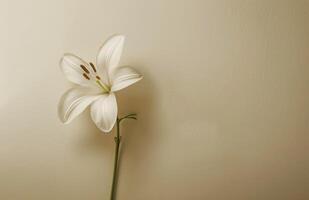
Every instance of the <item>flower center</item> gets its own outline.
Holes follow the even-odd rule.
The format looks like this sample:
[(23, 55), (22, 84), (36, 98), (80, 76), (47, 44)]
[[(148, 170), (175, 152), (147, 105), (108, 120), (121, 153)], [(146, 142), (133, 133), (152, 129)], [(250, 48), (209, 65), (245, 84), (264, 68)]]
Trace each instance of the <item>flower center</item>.
[(109, 87), (102, 82), (103, 81), (97, 80), (96, 81), (97, 85), (103, 90), (103, 93), (109, 93), (110, 91), (110, 87)]
[(89, 63), (92, 69), (91, 73), (88, 68), (87, 70), (87, 67), (83, 65), (80, 65), (81, 69), (84, 71), (83, 76), (86, 80), (91, 81), (92, 81), (101, 89), (103, 93), (109, 93), (111, 88), (102, 81), (101, 82), (101, 78), (97, 73), (97, 71), (93, 63), (89, 62), (91, 63)]

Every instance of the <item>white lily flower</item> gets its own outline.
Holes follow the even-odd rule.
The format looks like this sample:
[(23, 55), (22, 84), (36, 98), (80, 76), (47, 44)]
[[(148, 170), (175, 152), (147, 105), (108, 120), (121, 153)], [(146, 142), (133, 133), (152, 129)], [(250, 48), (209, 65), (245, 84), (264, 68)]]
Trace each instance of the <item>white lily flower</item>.
[(60, 61), (60, 67), (68, 80), (76, 84), (76, 87), (72, 88), (65, 92), (60, 100), (58, 107), (58, 113), (61, 121), (66, 124), (70, 122), (81, 113), (89, 106), (91, 106), (91, 118), (99, 129), (104, 132), (110, 132), (112, 129), (117, 119), (118, 112), (116, 98), (114, 93), (142, 79), (142, 75), (132, 68), (127, 66), (118, 66), (122, 52), (125, 39), (125, 36), (121, 35), (116, 35), (108, 39), (99, 50), (96, 59), (96, 66), (92, 63), (88, 63), (73, 54), (65, 54)]

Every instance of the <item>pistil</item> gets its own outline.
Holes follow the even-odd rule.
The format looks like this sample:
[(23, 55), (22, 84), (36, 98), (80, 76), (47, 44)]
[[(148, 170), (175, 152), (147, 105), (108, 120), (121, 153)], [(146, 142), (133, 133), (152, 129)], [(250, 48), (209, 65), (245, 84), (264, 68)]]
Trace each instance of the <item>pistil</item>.
[(110, 90), (108, 86), (107, 86), (99, 80), (96, 80), (96, 83), (101, 87), (104, 92), (109, 92)]
[(80, 65), (80, 66), (85, 73), (82, 74), (85, 79), (89, 80), (93, 78), (95, 79), (95, 81), (98, 85), (103, 91), (105, 93), (110, 91), (110, 88), (105, 84), (101, 81), (101, 77), (97, 75), (97, 71), (93, 63), (89, 62), (91, 63), (89, 63), (94, 73), (90, 73), (90, 72), (87, 68), (86, 66), (82, 65)]

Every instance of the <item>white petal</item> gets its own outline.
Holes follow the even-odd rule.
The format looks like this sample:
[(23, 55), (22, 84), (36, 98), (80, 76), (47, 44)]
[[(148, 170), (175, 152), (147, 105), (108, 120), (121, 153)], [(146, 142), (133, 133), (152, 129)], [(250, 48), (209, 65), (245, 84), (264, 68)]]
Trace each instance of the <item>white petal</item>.
[(102, 46), (98, 51), (97, 60), (96, 60), (99, 73), (105, 78), (109, 78), (105, 76), (109, 76), (111, 75), (113, 70), (118, 66), (122, 52), (125, 39), (125, 36), (121, 35), (115, 35), (108, 39)]
[(112, 129), (116, 121), (117, 117), (117, 104), (115, 95), (112, 93), (108, 94), (106, 94), (102, 96), (91, 105), (91, 115), (92, 119), (96, 125), (101, 131), (106, 132), (110, 132)]
[(70, 81), (79, 85), (86, 86), (93, 86), (93, 83), (85, 78), (83, 75), (84, 72), (80, 66), (81, 65), (83, 65), (89, 69), (89, 64), (84, 61), (80, 58), (79, 57), (72, 54), (66, 53), (61, 59), (59, 64), (60, 64), (61, 69), (69, 81)]
[(126, 66), (123, 66), (118, 68), (114, 71), (114, 75), (112, 77), (112, 84), (111, 91), (117, 91), (129, 86), (135, 83), (143, 78), (141, 74), (137, 72), (134, 68)]
[(64, 93), (60, 100), (59, 104), (58, 105), (58, 115), (61, 121), (66, 124), (70, 122), (87, 108), (87, 106), (100, 97), (100, 96), (91, 92), (94, 92), (86, 88), (77, 87), (79, 88), (73, 88)]

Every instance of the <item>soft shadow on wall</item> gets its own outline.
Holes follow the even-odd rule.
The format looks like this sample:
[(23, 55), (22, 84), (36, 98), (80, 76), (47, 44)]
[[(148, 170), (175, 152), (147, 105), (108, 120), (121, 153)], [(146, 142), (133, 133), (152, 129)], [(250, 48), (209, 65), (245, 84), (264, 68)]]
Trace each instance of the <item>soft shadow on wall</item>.
[(140, 177), (140, 170), (147, 170), (143, 164), (145, 162), (149, 159), (151, 159), (151, 155), (153, 146), (157, 140), (155, 138), (156, 132), (158, 125), (156, 125), (159, 119), (155, 119), (156, 113), (155, 109), (157, 106), (158, 100), (154, 94), (157, 94), (155, 86), (150, 74), (146, 69), (148, 68), (142, 64), (133, 64), (138, 69), (144, 69), (139, 71), (143, 74), (144, 78), (138, 83), (129, 88), (118, 93), (119, 113), (122, 116), (131, 113), (137, 113), (138, 121), (130, 120), (123, 121), (121, 128), (123, 141), (120, 158), (118, 190), (125, 189), (130, 190), (128, 183), (134, 180), (135, 183), (140, 182), (146, 177)]

